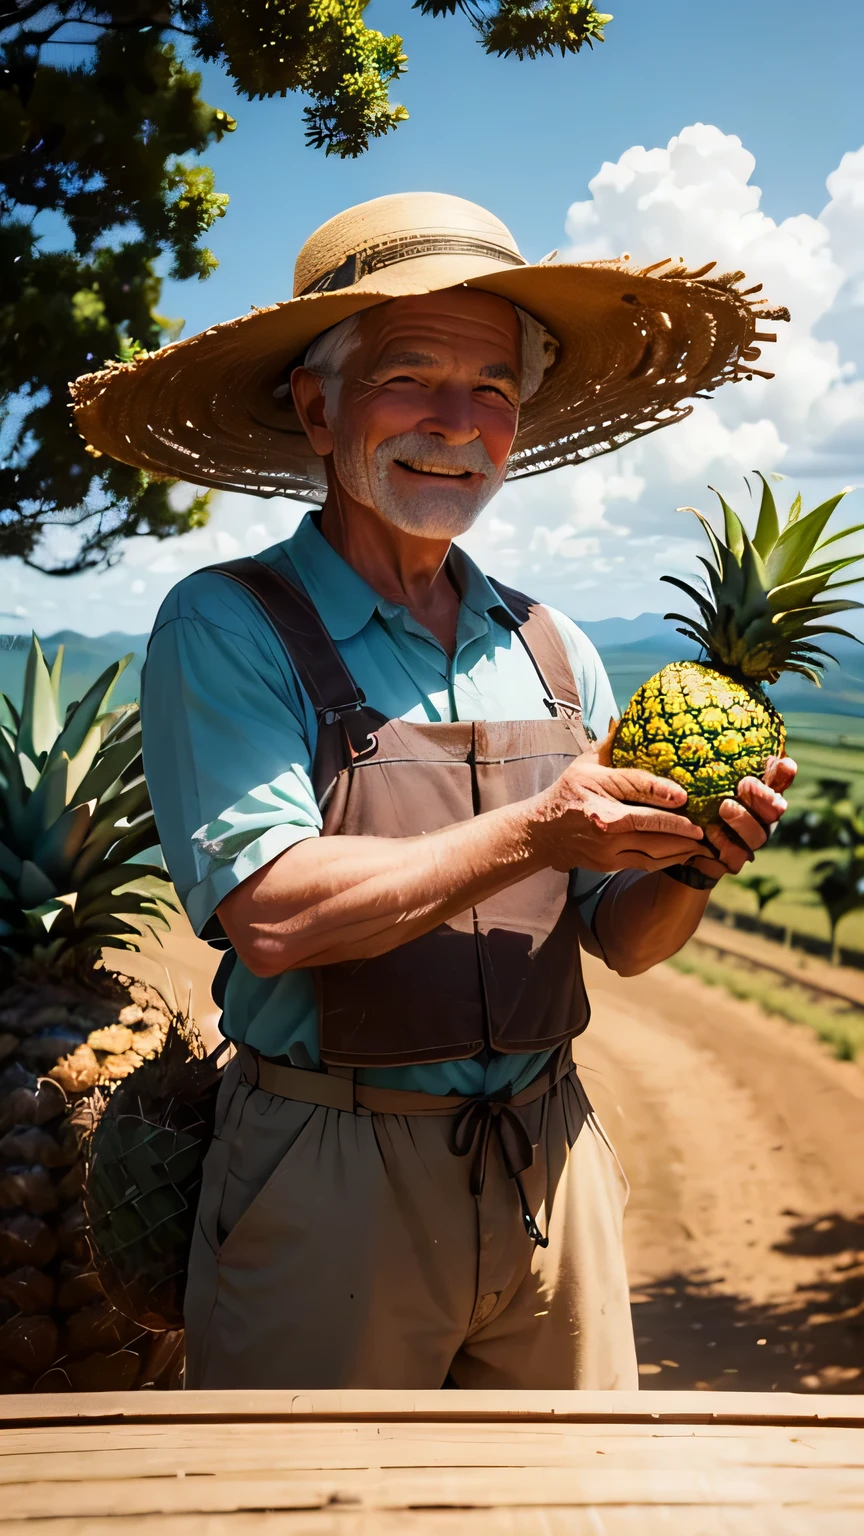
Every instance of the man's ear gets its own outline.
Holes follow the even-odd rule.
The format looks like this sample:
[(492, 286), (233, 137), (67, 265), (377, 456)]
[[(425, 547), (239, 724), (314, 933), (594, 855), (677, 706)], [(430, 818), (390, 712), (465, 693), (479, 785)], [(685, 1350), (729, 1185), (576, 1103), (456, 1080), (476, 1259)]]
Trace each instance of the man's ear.
[(325, 414), (326, 404), (318, 376), (300, 365), (291, 372), (291, 388), (294, 404), (302, 425), (313, 449), (319, 457), (326, 457), (333, 452), (333, 435), (326, 423)]

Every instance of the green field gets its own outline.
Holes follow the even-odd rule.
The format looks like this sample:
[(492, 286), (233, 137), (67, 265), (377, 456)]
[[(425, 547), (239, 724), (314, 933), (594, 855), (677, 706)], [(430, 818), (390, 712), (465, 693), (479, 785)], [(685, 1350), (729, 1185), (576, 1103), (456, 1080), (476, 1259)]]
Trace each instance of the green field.
[[(800, 806), (822, 776), (849, 780), (852, 785), (852, 799), (864, 804), (864, 720), (854, 716), (790, 714), (787, 718), (789, 733), (789, 752), (799, 764), (799, 774), (789, 798), (791, 806)], [(829, 923), (818, 899), (809, 888), (811, 867), (830, 852), (809, 853), (769, 847), (758, 854), (756, 864), (744, 870), (744, 877), (756, 872), (774, 876), (783, 887), (784, 894), (769, 904), (763, 915), (766, 921), (827, 940), (830, 936)], [(738, 880), (726, 880), (717, 888), (711, 903), (731, 912), (757, 913), (755, 898)], [(838, 938), (841, 946), (864, 949), (864, 911), (848, 915), (839, 925)]]
[(856, 1060), (864, 1050), (864, 1010), (854, 1004), (826, 998), (814, 998), (813, 992), (791, 980), (784, 981), (754, 965), (727, 955), (721, 959), (713, 957), (697, 942), (690, 942), (666, 963), (676, 970), (696, 977), (708, 985), (721, 987), (734, 998), (754, 1003), (766, 1013), (782, 1017), (790, 1023), (804, 1026), (814, 1031), (841, 1060)]

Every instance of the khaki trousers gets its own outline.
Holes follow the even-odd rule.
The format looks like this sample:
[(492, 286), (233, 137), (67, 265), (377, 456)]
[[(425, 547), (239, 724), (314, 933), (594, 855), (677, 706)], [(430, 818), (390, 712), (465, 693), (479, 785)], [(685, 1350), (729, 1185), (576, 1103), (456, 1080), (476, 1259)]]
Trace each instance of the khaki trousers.
[(460, 1388), (631, 1389), (639, 1386), (621, 1233), (627, 1183), (574, 1070), (543, 1097), (520, 1111), (535, 1147), (534, 1162), (521, 1177), (528, 1204), (549, 1241), (545, 1249), (528, 1238), (516, 1184), (505, 1170), (498, 1137), (491, 1135), (481, 1193), (471, 1194), (472, 1157), (453, 1154), (451, 1116), (351, 1113), (287, 1100), (244, 1083), (236, 1060), (227, 1068), (220, 1092), (216, 1134), (206, 1159), (186, 1297), (188, 1388), (440, 1388), (448, 1377)]

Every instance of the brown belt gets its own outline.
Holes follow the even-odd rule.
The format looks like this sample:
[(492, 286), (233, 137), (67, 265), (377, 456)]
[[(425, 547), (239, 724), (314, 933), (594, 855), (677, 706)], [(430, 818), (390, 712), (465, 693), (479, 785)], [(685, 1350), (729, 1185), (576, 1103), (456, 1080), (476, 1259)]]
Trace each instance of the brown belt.
[(327, 1071), (299, 1069), (265, 1056), (243, 1042), (237, 1046), (244, 1082), (288, 1100), (336, 1109), (345, 1112), (390, 1113), (400, 1115), (456, 1115), (465, 1105), (486, 1104), (520, 1108), (530, 1104), (543, 1096), (574, 1068), (570, 1047), (562, 1048), (528, 1086), (512, 1097), (495, 1099), (453, 1095), (438, 1095), (417, 1091), (369, 1087), (357, 1082), (354, 1068), (332, 1067)]
[(335, 1067), (326, 1072), (298, 1069), (266, 1057), (242, 1042), (237, 1047), (243, 1079), (251, 1086), (289, 1100), (355, 1113), (414, 1115), (448, 1115), (455, 1118), (451, 1145), (455, 1155), (466, 1156), (476, 1147), (470, 1178), (471, 1193), (479, 1196), (484, 1185), (490, 1136), (495, 1132), (499, 1141), (506, 1170), (517, 1186), (525, 1227), (530, 1239), (545, 1248), (549, 1239), (541, 1234), (528, 1205), (520, 1176), (533, 1162), (534, 1151), (530, 1135), (518, 1110), (540, 1099), (575, 1070), (570, 1044), (560, 1048), (547, 1066), (526, 1088), (509, 1098), (495, 1098), (429, 1094), (417, 1091), (376, 1088), (357, 1083), (355, 1069)]

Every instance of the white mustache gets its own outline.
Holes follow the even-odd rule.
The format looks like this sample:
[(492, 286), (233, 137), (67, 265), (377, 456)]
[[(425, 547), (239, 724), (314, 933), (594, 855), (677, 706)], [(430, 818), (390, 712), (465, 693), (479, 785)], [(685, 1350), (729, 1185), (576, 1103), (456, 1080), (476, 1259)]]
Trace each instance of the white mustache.
[(478, 474), (490, 479), (495, 478), (495, 467), (480, 438), (463, 445), (453, 445), (433, 439), (421, 432), (409, 432), (384, 440), (374, 452), (381, 471), (397, 460), (422, 473), (458, 477), (467, 473)]

